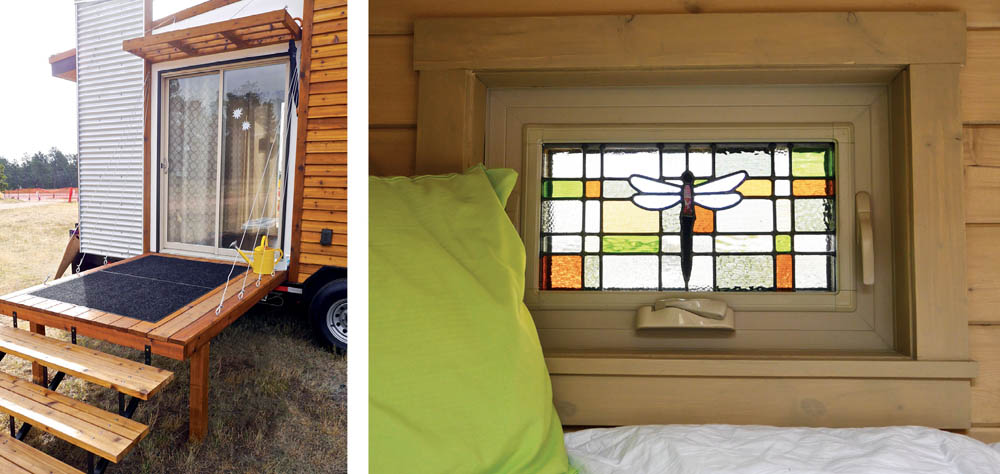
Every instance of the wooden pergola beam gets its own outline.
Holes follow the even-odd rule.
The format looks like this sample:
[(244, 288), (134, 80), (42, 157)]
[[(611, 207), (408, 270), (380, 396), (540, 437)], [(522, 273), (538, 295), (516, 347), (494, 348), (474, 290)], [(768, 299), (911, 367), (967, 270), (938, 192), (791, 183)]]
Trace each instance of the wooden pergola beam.
[(198, 55), (198, 51), (186, 45), (180, 40), (170, 41), (169, 40), (168, 44), (173, 47), (182, 52), (191, 56), (195, 56)]
[(248, 48), (249, 46), (247, 43), (238, 37), (231, 31), (224, 31), (220, 34), (227, 40), (235, 45), (239, 48)]
[(214, 35), (220, 35), (224, 32), (229, 32), (261, 25), (272, 24), (280, 24), (285, 26), (296, 41), (301, 38), (301, 30), (284, 9), (273, 11), (200, 26), (130, 39), (123, 41), (123, 50), (128, 51), (141, 57), (147, 57), (142, 49), (173, 42)]
[(152, 30), (196, 16), (236, 2), (240, 0), (209, 0), (166, 16), (160, 19), (153, 21), (151, 26), (146, 30)]

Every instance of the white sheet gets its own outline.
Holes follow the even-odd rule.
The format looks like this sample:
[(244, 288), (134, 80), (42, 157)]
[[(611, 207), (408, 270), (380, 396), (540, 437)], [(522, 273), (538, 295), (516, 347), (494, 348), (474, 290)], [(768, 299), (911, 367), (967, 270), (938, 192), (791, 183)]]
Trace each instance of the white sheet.
[(897, 474), (935, 473), (940, 474), (1000, 474), (1000, 443), (990, 446), (965, 436), (929, 428), (912, 426), (877, 428), (832, 429), (828, 428), (783, 428), (763, 426), (703, 425), (648, 425), (584, 430), (565, 434), (565, 440), (571, 463), (582, 474), (641, 473), (712, 473), (760, 474), (764, 473)]

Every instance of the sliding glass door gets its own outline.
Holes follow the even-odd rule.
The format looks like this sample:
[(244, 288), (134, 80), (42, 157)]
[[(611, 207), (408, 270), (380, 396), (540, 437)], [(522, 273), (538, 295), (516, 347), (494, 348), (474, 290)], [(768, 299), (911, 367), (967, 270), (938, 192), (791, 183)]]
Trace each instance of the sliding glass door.
[(262, 235), (268, 235), (270, 246), (279, 246), (284, 192), (284, 123), (287, 95), (287, 62), (271, 62), (213, 68), (166, 77), (163, 82), (163, 110), (161, 159), (160, 232), (164, 250), (190, 254), (228, 255), (236, 245), (248, 251), (258, 244)]

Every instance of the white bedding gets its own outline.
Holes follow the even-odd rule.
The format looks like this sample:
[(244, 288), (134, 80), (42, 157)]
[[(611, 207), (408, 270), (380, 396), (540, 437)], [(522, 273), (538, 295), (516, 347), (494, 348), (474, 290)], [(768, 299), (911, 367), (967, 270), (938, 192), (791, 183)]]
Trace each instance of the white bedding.
[(990, 446), (965, 436), (929, 428), (909, 426), (898, 427), (837, 429), (825, 428), (783, 428), (762, 426), (706, 425), (648, 425), (584, 430), (565, 434), (565, 440), (571, 464), (583, 474), (640, 473), (730, 473), (751, 474), (767, 473), (906, 474), (929, 473), (949, 474), (1000, 474), (1000, 443)]

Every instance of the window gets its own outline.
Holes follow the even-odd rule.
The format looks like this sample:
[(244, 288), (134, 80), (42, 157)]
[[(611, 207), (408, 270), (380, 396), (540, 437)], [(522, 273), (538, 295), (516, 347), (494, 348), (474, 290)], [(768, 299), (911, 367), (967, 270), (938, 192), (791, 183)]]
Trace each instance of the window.
[[(836, 291), (835, 147), (833, 143), (678, 144), (548, 144), (543, 147), (541, 210), (540, 289), (719, 291)], [(689, 173), (690, 184), (683, 179)]]
[[(486, 164), (511, 167), (521, 172), (517, 198), (508, 207), (526, 245), (526, 299), (546, 348), (777, 350), (848, 350), (891, 351), (893, 341), (891, 221), (887, 217), (892, 200), (888, 154), (888, 98), (884, 86), (690, 86), (658, 88), (551, 88), (490, 90)], [(664, 297), (704, 297), (707, 293), (734, 308), (736, 332), (723, 335), (648, 334), (635, 330), (635, 309)], [(860, 190), (872, 195), (877, 276), (872, 287), (862, 283), (855, 198)], [(685, 282), (683, 203), (683, 174), (691, 171), (692, 206), (690, 272)], [(699, 185), (712, 192), (698, 199)]]
[(280, 229), (283, 200), (282, 172), (284, 168), (284, 120), (287, 96), (287, 60), (238, 64), (165, 74), (161, 85), (162, 109), (161, 134), (161, 244), (166, 249), (190, 253), (216, 255), (229, 254), (232, 242), (242, 243), (242, 250), (253, 249), (256, 235), (267, 235), (272, 246), (280, 245)]

